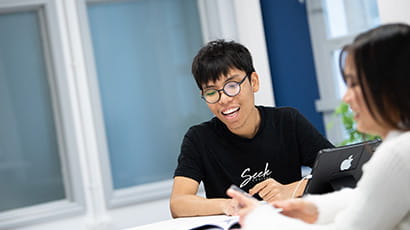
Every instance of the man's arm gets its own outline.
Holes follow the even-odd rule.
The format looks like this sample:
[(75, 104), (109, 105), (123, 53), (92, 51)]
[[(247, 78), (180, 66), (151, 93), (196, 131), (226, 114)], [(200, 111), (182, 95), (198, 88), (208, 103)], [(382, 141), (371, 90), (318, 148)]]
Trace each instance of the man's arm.
[(171, 213), (174, 218), (180, 217), (213, 215), (224, 214), (231, 215), (233, 208), (232, 199), (209, 199), (195, 195), (198, 191), (199, 183), (196, 181), (187, 177), (178, 176), (174, 178), (173, 188), (170, 199), (170, 207)]
[(301, 196), (307, 184), (307, 180), (303, 179), (289, 184), (284, 185), (271, 178), (269, 178), (259, 183), (249, 190), (249, 194), (253, 195), (257, 193), (262, 199), (270, 203), (270, 202), (288, 199)]

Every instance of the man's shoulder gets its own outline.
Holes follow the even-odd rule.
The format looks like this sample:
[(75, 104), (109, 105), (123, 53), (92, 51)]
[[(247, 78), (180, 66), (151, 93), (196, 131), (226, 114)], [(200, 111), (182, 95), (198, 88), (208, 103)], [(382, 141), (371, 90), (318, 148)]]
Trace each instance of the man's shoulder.
[(277, 117), (284, 116), (296, 116), (300, 114), (300, 113), (296, 108), (290, 107), (280, 107), (262, 106), (258, 106), (264, 113), (268, 115)]
[(188, 129), (187, 134), (188, 135), (195, 135), (201, 134), (205, 132), (210, 132), (217, 128), (218, 126), (218, 119), (215, 117), (209, 120), (192, 126)]

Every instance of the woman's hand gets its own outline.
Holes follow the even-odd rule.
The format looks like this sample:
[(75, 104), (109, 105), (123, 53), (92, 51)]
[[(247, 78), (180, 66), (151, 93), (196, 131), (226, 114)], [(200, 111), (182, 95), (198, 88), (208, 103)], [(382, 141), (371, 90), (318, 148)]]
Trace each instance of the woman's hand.
[(274, 207), (283, 209), (282, 210), (282, 214), (290, 217), (299, 219), (307, 223), (311, 224), (316, 222), (318, 218), (318, 210), (316, 205), (311, 202), (301, 199), (289, 199), (291, 200), (280, 201), (274, 202), (272, 203)]
[[(316, 205), (311, 202), (301, 199), (289, 199), (291, 200), (278, 201), (271, 203), (274, 207), (282, 209), (281, 214), (286, 215), (286, 216), (299, 219), (307, 223), (312, 224), (316, 222), (318, 218), (318, 210)], [(239, 192), (232, 189), (228, 189), (227, 193), (238, 205), (237, 210), (240, 210), (235, 214), (240, 216), (240, 225), (244, 226), (245, 219), (248, 214), (256, 208), (259, 202), (256, 200), (248, 197)]]
[(232, 197), (233, 201), (235, 201), (238, 206), (236, 210), (239, 210), (233, 215), (239, 215), (240, 217), (240, 224), (243, 226), (245, 218), (250, 212), (256, 208), (259, 202), (256, 199), (250, 198), (246, 196), (241, 193), (230, 188), (230, 189), (227, 190), (227, 195), (231, 197)]

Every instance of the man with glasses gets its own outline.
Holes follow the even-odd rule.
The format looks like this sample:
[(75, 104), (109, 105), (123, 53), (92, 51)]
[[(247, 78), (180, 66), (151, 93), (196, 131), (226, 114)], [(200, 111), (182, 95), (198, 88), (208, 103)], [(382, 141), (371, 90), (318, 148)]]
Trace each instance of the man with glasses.
[[(259, 78), (254, 69), (251, 55), (246, 47), (232, 41), (216, 40), (209, 43), (199, 51), (193, 61), (192, 68), (192, 73), (201, 92), (201, 97), (215, 116), (211, 120), (192, 127), (186, 133), (182, 144), (177, 167), (174, 174), (174, 182), (170, 202), (172, 217), (225, 214), (230, 215), (235, 214), (236, 205), (225, 193), (230, 185), (234, 184), (253, 195), (268, 202), (290, 198), (294, 195), (300, 195), (304, 189), (306, 181), (299, 182), (301, 178), (301, 166), (307, 166), (312, 167), (318, 151), (325, 148), (333, 147), (298, 111), (292, 108), (276, 108), (260, 106), (255, 106), (253, 94), (259, 90)], [(200, 182), (203, 182), (207, 199), (196, 195)]]

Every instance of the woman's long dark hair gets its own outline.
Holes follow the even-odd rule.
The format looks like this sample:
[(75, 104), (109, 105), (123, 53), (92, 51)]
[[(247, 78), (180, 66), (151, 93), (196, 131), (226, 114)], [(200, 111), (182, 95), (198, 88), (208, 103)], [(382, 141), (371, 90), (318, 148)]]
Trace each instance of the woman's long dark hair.
[(392, 128), (402, 130), (410, 130), (410, 25), (396, 23), (398, 24), (386, 24), (370, 30), (357, 36), (353, 43), (344, 47), (340, 55), (340, 69), (345, 79), (344, 71), (343, 71), (346, 58), (349, 55), (352, 59), (357, 75), (359, 84), (363, 93), (364, 100), (370, 112), (375, 120)]

